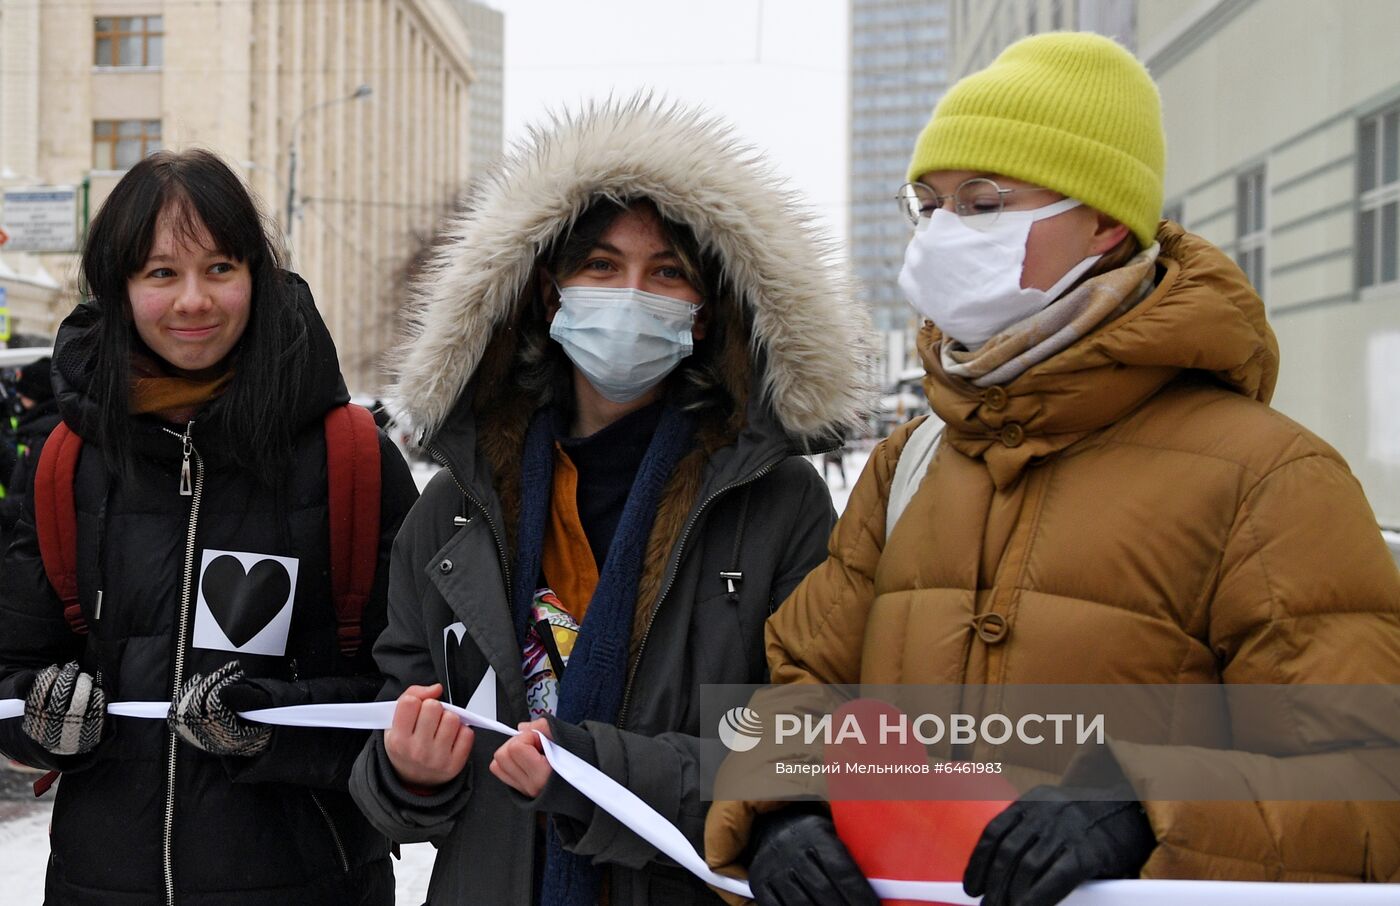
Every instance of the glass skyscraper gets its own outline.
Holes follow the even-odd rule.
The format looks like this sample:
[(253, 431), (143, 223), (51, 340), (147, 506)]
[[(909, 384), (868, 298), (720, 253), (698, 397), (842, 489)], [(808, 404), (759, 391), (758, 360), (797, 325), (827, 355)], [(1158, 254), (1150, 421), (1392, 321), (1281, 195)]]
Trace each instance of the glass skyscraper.
[(916, 138), (948, 83), (948, 0), (850, 0), (850, 55), (849, 244), (852, 268), (873, 310), (876, 326), (885, 331), (909, 329), (915, 315), (898, 290), (897, 279), (912, 228), (896, 208), (895, 195), (904, 178)]

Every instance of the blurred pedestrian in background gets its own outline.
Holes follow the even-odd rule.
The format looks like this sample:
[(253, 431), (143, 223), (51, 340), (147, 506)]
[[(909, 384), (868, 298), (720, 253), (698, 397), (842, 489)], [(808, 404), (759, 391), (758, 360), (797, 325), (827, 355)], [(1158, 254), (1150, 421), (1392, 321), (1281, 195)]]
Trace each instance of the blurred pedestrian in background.
[(45, 438), (61, 420), (50, 382), (51, 359), (46, 356), (22, 367), (13, 388), (21, 412), (15, 420), (13, 448), (14, 463), (5, 482), (4, 498), (0, 500), (0, 555), (7, 549), (33, 481), (33, 469)]

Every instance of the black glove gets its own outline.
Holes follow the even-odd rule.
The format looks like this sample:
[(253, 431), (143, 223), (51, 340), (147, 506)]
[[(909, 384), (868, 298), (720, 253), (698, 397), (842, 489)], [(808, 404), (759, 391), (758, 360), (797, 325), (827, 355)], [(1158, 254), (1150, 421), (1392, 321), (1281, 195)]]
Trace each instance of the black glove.
[(167, 719), (170, 729), (191, 745), (215, 755), (254, 756), (266, 750), (271, 741), (272, 727), (247, 721), (238, 716), (236, 709), (225, 702), (225, 695), (244, 679), (241, 667), (237, 662), (230, 662), (207, 676), (196, 674), (188, 678), (172, 705)]
[(46, 750), (59, 755), (73, 755), (88, 752), (98, 744), (102, 735), (106, 716), (106, 697), (98, 682), (88, 674), (81, 672), (76, 661), (63, 666), (53, 665), (39, 672), (27, 697), (21, 727), (26, 734)]
[(879, 906), (880, 901), (839, 837), (830, 816), (796, 809), (788, 809), (758, 818), (754, 829), (756, 847), (750, 866), (749, 881), (758, 906)]
[(1156, 845), (1153, 830), (1131, 787), (1126, 784), (1113, 789), (1042, 786), (1032, 789), (989, 823), (974, 849), (963, 879), (964, 890), (971, 896), (983, 896), (982, 906), (1050, 906), (1059, 902), (1085, 880), (1136, 877)]

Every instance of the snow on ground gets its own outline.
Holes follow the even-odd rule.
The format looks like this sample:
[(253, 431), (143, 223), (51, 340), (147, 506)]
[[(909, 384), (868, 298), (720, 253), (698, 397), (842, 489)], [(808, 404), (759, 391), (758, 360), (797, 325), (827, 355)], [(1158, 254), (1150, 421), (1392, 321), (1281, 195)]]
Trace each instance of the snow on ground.
[(830, 465), (823, 465), (823, 456), (811, 456), (807, 458), (826, 480), (832, 496), (833, 504), (838, 515), (844, 512), (852, 487), (864, 469), (873, 445), (873, 441), (860, 441), (855, 445), (845, 449), (843, 459), (844, 479), (834, 463)]
[[(20, 792), (11, 797), (0, 797), (0, 904), (7, 906), (39, 906), (43, 900), (43, 884), (48, 855), (48, 824), (52, 806), (53, 792), (40, 801)], [(394, 862), (397, 885), (396, 902), (402, 906), (418, 906), (424, 902), (435, 854), (431, 844), (414, 844), (401, 847), (402, 859)], [(852, 486), (868, 460), (870, 442), (845, 450), (844, 461), (845, 483), (834, 465), (826, 466), (828, 484), (838, 513), (844, 510)], [(411, 469), (421, 491), (437, 471), (437, 466), (415, 463)], [(17, 776), (11, 775), (1, 787), (14, 787), (21, 780), (31, 782), (29, 775)], [(807, 457), (819, 472), (823, 469), (822, 456)]]
[(43, 886), (48, 853), (48, 827), (51, 804), (48, 800), (39, 804), (31, 799), (31, 803), (0, 801), (0, 902), (17, 906), (36, 906), (43, 902)]
[[(43, 800), (0, 800), (0, 902), (6, 906), (40, 906), (43, 902), (44, 877), (49, 853), (48, 828), (54, 793), (50, 792)], [(400, 906), (418, 906), (424, 902), (435, 854), (432, 844), (403, 845), (400, 860), (393, 863), (396, 880), (396, 903)]]

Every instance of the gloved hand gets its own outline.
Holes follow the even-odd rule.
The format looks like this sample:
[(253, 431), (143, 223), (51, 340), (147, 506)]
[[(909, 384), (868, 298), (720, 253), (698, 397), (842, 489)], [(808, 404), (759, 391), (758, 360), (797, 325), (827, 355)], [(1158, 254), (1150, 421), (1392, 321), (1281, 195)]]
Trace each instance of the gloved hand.
[(974, 849), (963, 879), (964, 890), (971, 896), (983, 896), (982, 906), (1050, 906), (1059, 902), (1084, 880), (1136, 877), (1157, 843), (1152, 829), (1130, 786), (1124, 784), (1113, 789), (1042, 786), (1032, 789), (989, 823)]
[(832, 819), (827, 815), (796, 809), (789, 809), (758, 818), (754, 831), (757, 842), (749, 873), (750, 884), (758, 906), (879, 906), (880, 901), (836, 833)]
[(188, 678), (172, 705), (167, 719), (170, 729), (191, 745), (215, 755), (254, 756), (266, 750), (271, 741), (272, 727), (245, 721), (226, 700), (226, 696), (236, 691), (244, 677), (240, 664), (233, 660), (207, 676), (195, 674)]
[(92, 676), (82, 672), (75, 661), (62, 666), (52, 665), (39, 672), (27, 697), (21, 727), (26, 734), (46, 750), (59, 755), (71, 755), (89, 752), (100, 741), (106, 718), (106, 698), (102, 689)]

